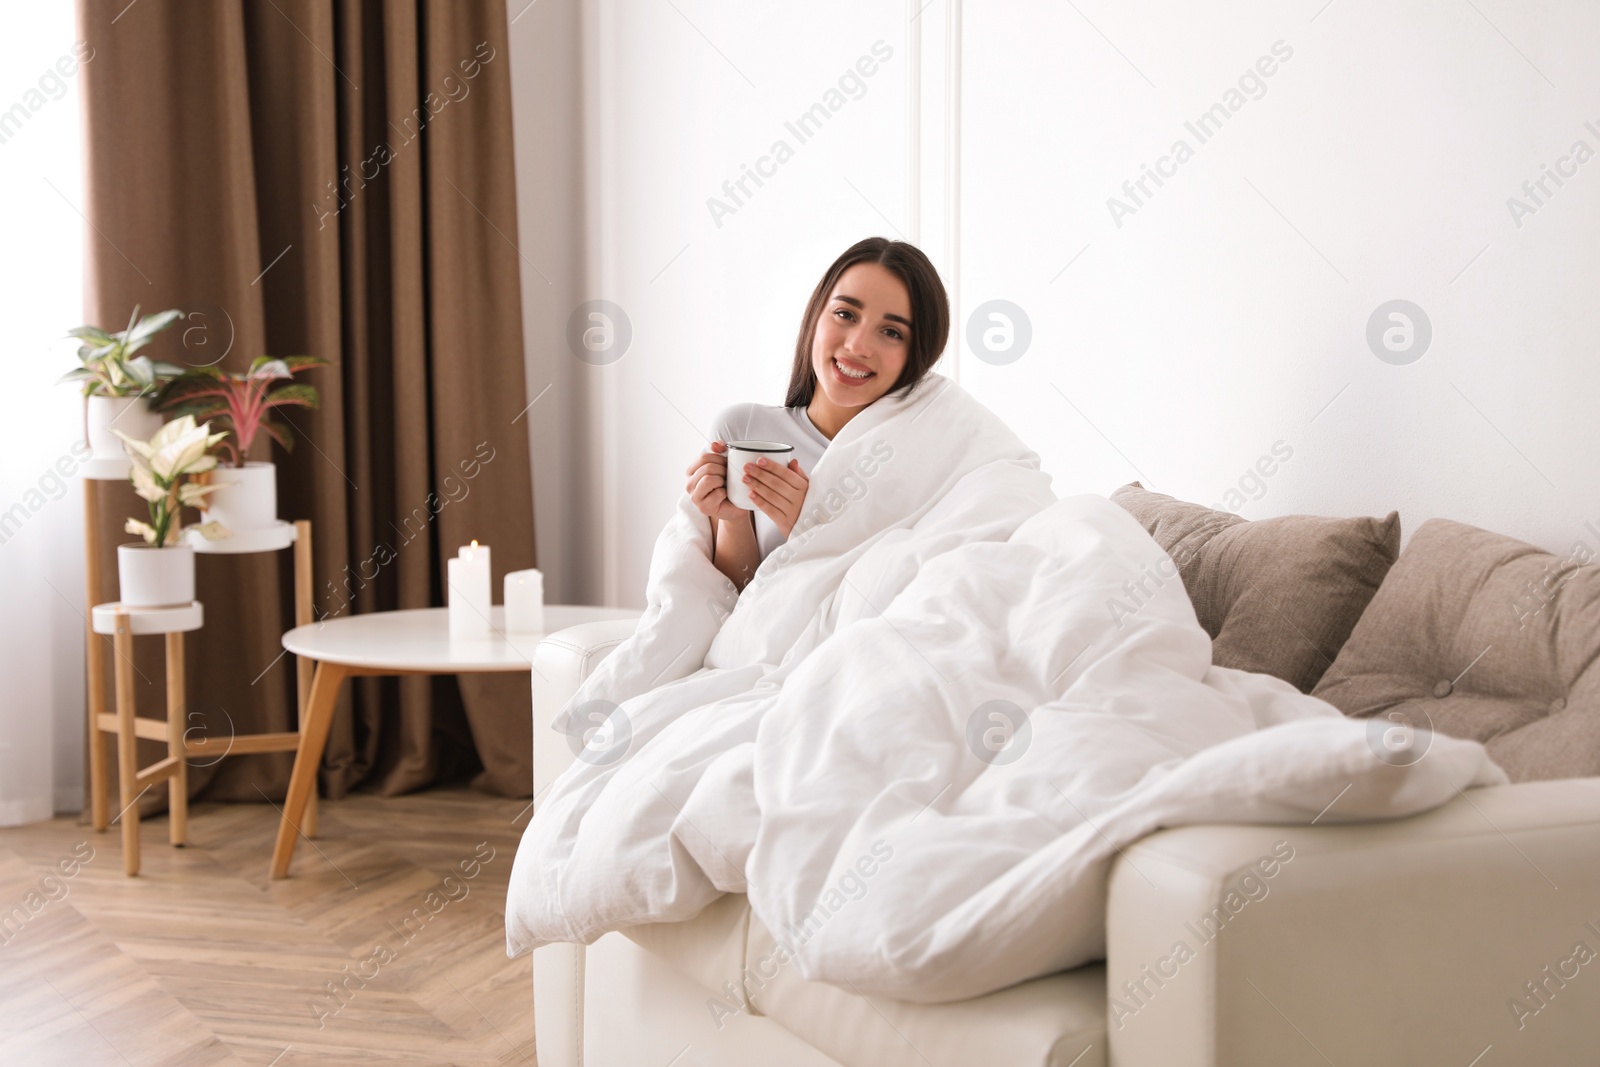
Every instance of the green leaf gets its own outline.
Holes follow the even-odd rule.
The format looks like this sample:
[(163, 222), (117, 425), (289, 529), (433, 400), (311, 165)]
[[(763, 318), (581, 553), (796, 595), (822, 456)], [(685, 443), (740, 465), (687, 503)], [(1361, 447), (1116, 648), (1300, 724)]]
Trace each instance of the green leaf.
[(295, 356), (283, 357), (283, 361), (289, 368), (292, 373), (321, 366), (333, 366), (329, 361), (315, 356), (301, 355)]
[(173, 380), (167, 388), (174, 390), (186, 390), (198, 387), (213, 387), (225, 377), (224, 373), (215, 367), (200, 367), (186, 370), (183, 374)]
[(150, 343), (150, 337), (137, 340), (123, 342), (121, 346), (121, 356), (124, 360)]
[(167, 328), (184, 315), (178, 308), (148, 315), (141, 319), (129, 331), (125, 340), (131, 344), (137, 342), (141, 345), (146, 342), (155, 334)]
[(68, 331), (66, 336), (97, 342), (101, 346), (113, 344), (113, 338), (102, 329), (91, 325), (84, 325)]
[(294, 405), (315, 409), (319, 404), (319, 395), (316, 387), (306, 384), (290, 384), (273, 389), (265, 395), (266, 404), (273, 407)]
[(244, 377), (248, 379), (267, 379), (286, 378), (291, 376), (291, 371), (286, 361), (277, 357), (261, 356), (253, 360), (247, 373)]
[(225, 392), (222, 373), (213, 368), (197, 368), (167, 381), (162, 385), (156, 403), (157, 408), (164, 410), (178, 404), (192, 401), (202, 396), (221, 404)]
[(124, 368), (128, 377), (142, 388), (153, 385), (155, 381), (153, 367), (149, 359), (145, 357), (137, 357), (124, 363)]
[(128, 324), (123, 330), (111, 336), (120, 341), (124, 341), (130, 336), (138, 321), (141, 308), (140, 304), (136, 304), (131, 312)]
[(164, 387), (158, 392), (154, 405), (158, 410), (164, 412), (187, 407), (193, 404), (208, 404), (221, 401), (193, 389), (176, 390)]
[(217, 418), (227, 418), (229, 414), (227, 405), (219, 400), (196, 400), (168, 406), (164, 404), (160, 410), (178, 417), (188, 415), (199, 421), (206, 421)]
[(283, 448), (286, 453), (292, 453), (296, 440), (296, 435), (290, 426), (282, 421), (266, 419), (261, 424), (261, 430), (266, 433)]

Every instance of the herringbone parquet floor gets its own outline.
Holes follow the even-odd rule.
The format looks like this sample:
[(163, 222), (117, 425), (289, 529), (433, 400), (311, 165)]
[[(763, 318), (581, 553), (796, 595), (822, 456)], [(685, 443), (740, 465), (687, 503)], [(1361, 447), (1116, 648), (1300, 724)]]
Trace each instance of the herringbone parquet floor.
[(318, 838), (299, 843), (290, 879), (269, 882), (266, 871), (279, 815), (267, 804), (201, 804), (190, 807), (190, 848), (168, 846), (165, 816), (143, 820), (141, 875), (124, 877), (117, 828), (99, 835), (68, 818), (0, 832), (0, 1064), (6, 1067), (132, 1065), (469, 1065), (534, 1064), (530, 960), (505, 958), (502, 909), (516, 844), (529, 816), (526, 803), (456, 789), (386, 799), (362, 794), (322, 805)]

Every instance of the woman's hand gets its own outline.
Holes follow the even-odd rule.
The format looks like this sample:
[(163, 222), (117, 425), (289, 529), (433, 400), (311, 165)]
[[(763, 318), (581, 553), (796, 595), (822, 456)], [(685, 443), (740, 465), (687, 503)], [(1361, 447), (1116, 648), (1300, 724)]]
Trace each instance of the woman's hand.
[(758, 509), (768, 516), (787, 539), (798, 520), (809, 486), (809, 479), (800, 466), (797, 459), (791, 459), (787, 467), (778, 466), (764, 456), (755, 461), (747, 463), (744, 481), (750, 488), (751, 496)]
[(686, 489), (697, 509), (711, 519), (731, 522), (748, 521), (749, 512), (731, 503), (726, 492), (727, 464), (727, 443), (720, 441), (712, 441), (711, 451), (702, 454), (688, 469), (689, 480)]

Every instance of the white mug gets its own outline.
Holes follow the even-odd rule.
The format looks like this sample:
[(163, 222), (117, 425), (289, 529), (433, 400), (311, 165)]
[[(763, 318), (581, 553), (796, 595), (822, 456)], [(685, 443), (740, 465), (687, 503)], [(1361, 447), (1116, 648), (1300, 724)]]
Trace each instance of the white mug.
[(793, 445), (767, 441), (729, 441), (727, 450), (728, 470), (726, 489), (729, 500), (742, 509), (755, 511), (756, 507), (749, 494), (750, 486), (742, 481), (745, 463), (753, 464), (764, 455), (773, 466), (786, 467), (793, 456)]

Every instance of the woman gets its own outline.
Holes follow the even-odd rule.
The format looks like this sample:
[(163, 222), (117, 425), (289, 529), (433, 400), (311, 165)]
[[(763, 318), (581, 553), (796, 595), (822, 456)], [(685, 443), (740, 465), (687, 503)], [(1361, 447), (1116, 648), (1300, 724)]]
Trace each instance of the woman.
[[(712, 524), (714, 565), (742, 592), (762, 560), (788, 537), (801, 512), (809, 485), (808, 474), (834, 437), (855, 415), (885, 395), (902, 396), (926, 375), (942, 353), (949, 331), (949, 301), (935, 269), (920, 249), (906, 243), (873, 236), (850, 247), (831, 265), (811, 295), (799, 332), (785, 405), (737, 404), (722, 411), (714, 425), (712, 446), (687, 469), (690, 499)], [(746, 464), (743, 475), (757, 509), (749, 512), (730, 502), (726, 492), (728, 440), (774, 440), (794, 445), (794, 457), (785, 468), (766, 460)]]

